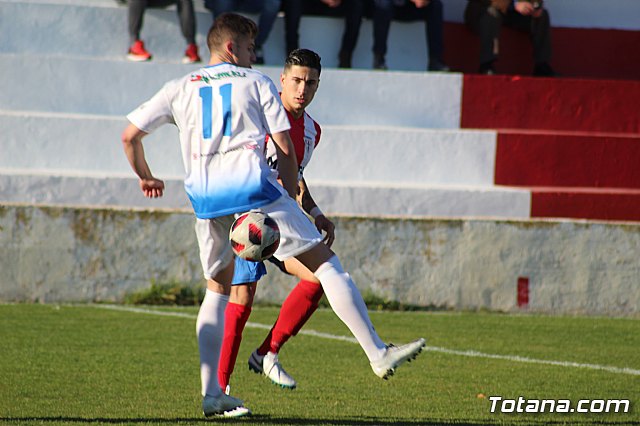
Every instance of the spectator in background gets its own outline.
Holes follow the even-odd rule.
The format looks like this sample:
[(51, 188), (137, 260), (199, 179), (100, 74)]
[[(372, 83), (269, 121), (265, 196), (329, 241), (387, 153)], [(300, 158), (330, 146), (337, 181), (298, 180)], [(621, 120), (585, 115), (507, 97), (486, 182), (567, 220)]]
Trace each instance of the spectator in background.
[(530, 34), (533, 47), (534, 64), (533, 75), (538, 76), (555, 76), (556, 74), (549, 64), (552, 52), (551, 45), (550, 19), (547, 10), (543, 8), (542, 0), (468, 0), (464, 17), (466, 25), (479, 35), (481, 39), (479, 72), (483, 74), (495, 74), (494, 64), (498, 57), (499, 49), (498, 42), (501, 26), (504, 25)]
[(258, 34), (255, 40), (255, 48), (256, 64), (265, 64), (263, 47), (271, 31), (281, 7), (281, 0), (204, 0), (205, 7), (212, 12), (214, 19), (223, 13), (232, 11), (250, 13), (259, 13), (258, 28)]
[(387, 50), (387, 42), (391, 21), (393, 19), (412, 21), (417, 20), (424, 20), (429, 57), (427, 70), (432, 71), (449, 71), (449, 67), (443, 62), (444, 43), (443, 38), (443, 6), (441, 0), (374, 0), (373, 24), (374, 42), (373, 51), (374, 57), (373, 68), (383, 70), (387, 69), (385, 58)]
[(351, 62), (352, 54), (358, 39), (362, 17), (364, 13), (364, 0), (284, 0), (283, 7), (285, 15), (285, 38), (287, 54), (299, 48), (299, 25), (303, 14), (337, 16), (345, 16), (345, 25), (339, 55), (339, 68), (351, 68)]
[(198, 52), (198, 48), (195, 42), (196, 26), (194, 8), (192, 0), (128, 0), (128, 26), (131, 43), (127, 57), (129, 60), (138, 62), (151, 60), (152, 56), (145, 48), (144, 43), (140, 38), (140, 34), (143, 23), (143, 17), (147, 7), (166, 7), (170, 5), (176, 4), (180, 22), (182, 33), (186, 40), (188, 45), (182, 60), (183, 63), (193, 63), (201, 61)]

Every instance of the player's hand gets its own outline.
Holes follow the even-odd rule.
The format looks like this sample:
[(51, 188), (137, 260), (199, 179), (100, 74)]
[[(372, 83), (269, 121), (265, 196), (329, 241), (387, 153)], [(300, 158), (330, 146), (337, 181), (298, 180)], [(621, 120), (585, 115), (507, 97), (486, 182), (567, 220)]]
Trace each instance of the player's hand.
[(328, 219), (324, 215), (320, 214), (315, 219), (315, 226), (321, 234), (324, 231), (326, 234), (323, 240), (323, 242), (330, 248), (335, 239), (335, 225)]
[(420, 9), (428, 6), (430, 2), (430, 0), (411, 0), (414, 4), (416, 8)]
[(140, 187), (146, 198), (155, 198), (162, 197), (165, 185), (163, 181), (155, 178), (149, 178), (145, 179), (140, 179)]

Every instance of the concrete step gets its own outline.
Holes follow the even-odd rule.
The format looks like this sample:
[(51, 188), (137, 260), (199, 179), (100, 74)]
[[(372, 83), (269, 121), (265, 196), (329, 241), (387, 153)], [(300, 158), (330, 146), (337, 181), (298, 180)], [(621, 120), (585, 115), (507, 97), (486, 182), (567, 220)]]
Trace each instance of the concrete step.
[(633, 134), (640, 135), (640, 122), (637, 117), (636, 108), (637, 99), (640, 98), (640, 81), (589, 80), (585, 79), (549, 79), (525, 77), (464, 75), (461, 127), (466, 128), (525, 129)]
[(602, 188), (576, 188), (538, 187), (529, 189), (532, 191), (531, 206), (531, 217), (589, 219), (624, 221), (640, 221), (640, 189)]
[(381, 182), (388, 185), (454, 185), (493, 186), (495, 165), (495, 133), (490, 131), (474, 131), (427, 129), (396, 128), (373, 126), (360, 127), (356, 126), (324, 126), (321, 142), (314, 152), (314, 157), (305, 171), (307, 180), (333, 181), (346, 182), (350, 184)]
[(93, 207), (98, 206), (114, 206), (149, 209), (154, 208), (180, 209), (191, 210), (191, 206), (183, 186), (182, 180), (178, 178), (165, 179), (165, 192), (163, 198), (153, 199), (148, 199), (144, 197), (139, 188), (137, 178), (132, 174), (126, 176), (106, 173), (90, 172), (78, 173), (72, 171), (68, 172), (58, 169), (43, 169), (39, 170), (25, 169), (0, 169), (0, 204), (11, 202), (42, 205), (75, 206)]
[[(640, 4), (632, 0), (609, 0), (605, 3), (599, 0), (564, 0), (560, 2), (548, 2), (544, 5), (553, 18), (554, 27), (608, 29), (631, 30), (638, 30), (637, 16), (640, 11)], [(64, 6), (87, 6), (99, 8), (126, 8), (117, 0), (92, 0), (88, 2), (84, 0), (0, 0), (0, 3), (53, 5)], [(447, 0), (443, 11), (445, 22), (462, 23), (467, 0)], [(208, 13), (202, 0), (194, 0), (194, 6), (197, 12)]]
[[(4, 15), (12, 18), (1, 21), (0, 34), (3, 41), (0, 52), (38, 55), (81, 56), (108, 58), (124, 57), (129, 46), (127, 27), (127, 7), (120, 5), (114, 0), (93, 0), (89, 2), (62, 0), (0, 0)], [(145, 14), (141, 37), (149, 51), (154, 55), (154, 61), (175, 62), (180, 61), (185, 49), (185, 42), (181, 34), (175, 7), (164, 9), (149, 9)], [(423, 24), (419, 22), (397, 22), (391, 29), (388, 41), (394, 48), (389, 50), (387, 60), (393, 69), (411, 71), (426, 71), (428, 56)], [(344, 20), (317, 16), (303, 16), (300, 26), (300, 46), (312, 49), (322, 55), (324, 67), (337, 67)], [(284, 32), (284, 19), (281, 15), (276, 21), (264, 48), (266, 64), (280, 66), (285, 59)], [(372, 64), (372, 26), (370, 20), (363, 20), (358, 44), (353, 56), (353, 67), (370, 69)], [(203, 7), (203, 1), (195, 1), (196, 17), (197, 44), (206, 52), (206, 34), (212, 22), (212, 14)], [(459, 10), (463, 0), (455, 0), (459, 6), (450, 8), (449, 13), (462, 16)], [(30, 37), (15, 36), (24, 32), (24, 28), (29, 28)], [(257, 21), (258, 15), (248, 14), (251, 18)]]
[[(125, 115), (152, 96), (167, 80), (180, 77), (195, 69), (193, 66), (155, 61), (147, 63), (132, 63), (123, 59), (100, 59), (85, 57), (36, 56), (12, 54), (0, 54), (0, 110), (24, 110), (108, 115)], [(308, 112), (322, 125), (371, 125), (428, 128), (458, 128), (460, 123), (460, 107), (463, 76), (456, 74), (402, 72), (384, 72), (325, 69), (321, 76), (321, 86)], [(272, 78), (278, 87), (282, 67), (260, 67), (262, 71)]]
[(370, 183), (361, 185), (349, 183), (312, 181), (308, 182), (313, 197), (323, 211), (337, 214), (371, 216), (428, 217), (447, 217), (470, 218), (474, 217), (529, 218), (531, 206), (531, 192), (525, 189), (489, 186), (469, 186), (391, 185), (382, 183), (376, 184)]
[[(100, 173), (111, 176), (131, 176), (132, 171), (123, 153), (120, 136), (127, 123), (125, 117), (80, 114), (1, 111), (0, 116), (0, 126), (3, 130), (1, 145), (0, 168), (21, 169), (30, 170), (36, 174), (40, 170), (65, 172), (79, 175)], [(151, 166), (164, 176), (174, 176), (179, 177), (184, 175), (176, 129), (165, 125), (149, 142), (153, 141), (153, 148), (149, 147), (146, 155)]]
[[(446, 217), (487, 217), (528, 218), (530, 210), (530, 191), (498, 187), (471, 187), (414, 185), (356, 184), (337, 182), (309, 181), (310, 190), (315, 200), (327, 215), (387, 216)], [(73, 174), (58, 170), (32, 170), (0, 169), (0, 204), (10, 202), (34, 204), (87, 206), (115, 206), (141, 208), (191, 209), (180, 179), (174, 178), (165, 179), (166, 189), (163, 198), (149, 200), (143, 197), (136, 178), (95, 173)]]
[[(305, 174), (308, 179), (341, 181), (350, 183), (385, 182), (389, 184), (492, 186), (494, 178), (495, 132), (477, 131), (345, 126), (324, 126), (322, 139)], [(97, 173), (128, 176), (132, 173), (121, 148), (120, 135), (127, 123), (125, 117), (24, 111), (0, 111), (0, 127), (5, 129), (2, 138), (3, 154), (0, 158), (0, 168), (10, 168), (34, 170), (56, 170), (80, 174)], [(164, 126), (145, 139), (146, 155), (153, 171), (157, 176), (179, 177), (185, 175), (175, 126)]]
[(599, 133), (546, 131), (516, 131), (499, 131), (497, 139), (495, 183), (499, 185), (536, 187), (628, 188), (640, 189), (640, 135), (603, 134)]
[[(25, 0), (17, 1), (0, 0), (3, 18), (0, 30), (3, 41), (0, 52), (30, 55), (81, 56), (99, 58), (124, 58), (130, 43), (128, 34), (127, 7), (113, 0), (93, 0), (86, 2)], [(141, 36), (157, 59), (179, 62), (187, 45), (181, 33), (175, 7), (168, 9), (149, 9), (145, 14)], [(202, 9), (197, 14), (197, 41), (200, 46), (206, 46), (205, 39), (206, 33), (212, 22), (212, 17)], [(28, 29), (28, 37), (25, 37), (25, 29)]]
[[(127, 8), (112, 0), (0, 0), (0, 37), (3, 41), (0, 52), (39, 55), (87, 56), (105, 58), (120, 58), (125, 55), (129, 42), (127, 32)], [(634, 48), (640, 40), (636, 16), (640, 13), (640, 3), (632, 0), (565, 0), (561, 2), (546, 2), (545, 7), (549, 10), (553, 26), (554, 67), (564, 76), (625, 79), (638, 79), (639, 67)], [(452, 68), (461, 72), (477, 72), (479, 41), (462, 23), (467, 0), (447, 0), (444, 4), (445, 59)], [(394, 21), (389, 32), (387, 63), (394, 70), (421, 71), (426, 69), (428, 55), (423, 22)], [(148, 9), (142, 35), (155, 60), (177, 62), (183, 55), (185, 44), (180, 32), (175, 7), (164, 9)], [(324, 67), (336, 67), (344, 20), (329, 17), (305, 16), (301, 20), (300, 45), (315, 50), (322, 55)], [(499, 71), (508, 74), (530, 74), (532, 67), (530, 42), (525, 34), (505, 29), (500, 36), (500, 59), (497, 65)], [(372, 24), (370, 18), (362, 22), (359, 40), (353, 55), (353, 67), (370, 70), (372, 63)], [(264, 49), (267, 64), (279, 66), (284, 61), (284, 20), (282, 16), (277, 19)], [(196, 0), (197, 44), (206, 51), (205, 35), (212, 21), (211, 14), (204, 8), (202, 0)], [(29, 37), (20, 37), (25, 28), (29, 28)]]
[[(495, 132), (475, 131), (346, 126), (323, 126), (323, 138), (305, 175), (313, 189), (312, 194), (328, 214), (494, 217), (528, 217), (530, 206), (530, 193), (526, 190), (493, 187)], [(0, 114), (0, 126), (5, 130), (2, 143), (5, 155), (0, 157), (0, 199), (4, 201), (57, 204), (94, 205), (114, 205), (138, 207), (189, 208), (180, 180), (183, 172), (176, 130), (168, 125), (146, 139), (146, 155), (154, 173), (167, 181), (167, 192), (161, 200), (146, 200), (141, 195), (135, 178), (123, 154), (119, 138), (126, 121), (123, 117), (25, 111), (5, 111)]]
[[(497, 170), (496, 182), (504, 178), (506, 169), (495, 165), (495, 152), (503, 162), (505, 149), (496, 149), (496, 134), (489, 131), (435, 130), (346, 126), (325, 126), (323, 139), (305, 173), (314, 197), (327, 213), (336, 214), (466, 217), (563, 217), (614, 220), (640, 220), (640, 190), (610, 188), (520, 187), (495, 186), (493, 172)], [(5, 112), (0, 115), (0, 126), (5, 130), (2, 141), (0, 200), (7, 201), (40, 203), (180, 208), (190, 207), (181, 185), (183, 171), (176, 129), (166, 126), (146, 139), (146, 155), (155, 174), (168, 182), (167, 195), (161, 200), (146, 200), (140, 195), (137, 183), (122, 151), (118, 136), (126, 124), (124, 118), (109, 116), (23, 112)], [(526, 161), (530, 156), (525, 149), (537, 144), (520, 137), (510, 157), (515, 163), (509, 170), (521, 173), (518, 159), (524, 169), (536, 167)], [(543, 150), (539, 155), (543, 168), (554, 164)], [(580, 173), (558, 173), (557, 183), (569, 182), (560, 178)], [(624, 176), (633, 177), (633, 167), (624, 174), (624, 167), (618, 166)], [(544, 172), (531, 174), (546, 182)], [(562, 144), (548, 152), (562, 151)], [(587, 169), (581, 176), (590, 176)], [(593, 162), (599, 151), (595, 148)]]

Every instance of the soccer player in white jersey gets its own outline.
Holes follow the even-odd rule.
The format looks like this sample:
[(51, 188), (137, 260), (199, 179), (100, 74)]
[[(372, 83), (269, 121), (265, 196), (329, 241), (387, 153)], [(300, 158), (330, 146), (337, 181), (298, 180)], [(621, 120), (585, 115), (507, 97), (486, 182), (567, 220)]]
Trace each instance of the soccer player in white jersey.
[[(390, 376), (398, 365), (416, 356), (425, 345), (424, 338), (402, 346), (386, 346), (375, 332), (360, 293), (348, 274), (343, 269), (336, 255), (322, 242), (322, 236), (296, 204), (297, 180), (296, 156), (288, 131), (290, 126), (275, 85), (263, 74), (249, 68), (255, 59), (254, 39), (258, 29), (254, 22), (240, 15), (229, 13), (217, 17), (206, 38), (211, 54), (209, 65), (183, 77), (168, 82), (150, 99), (127, 116), (130, 123), (123, 132), (122, 141), (126, 156), (139, 179), (140, 188), (145, 196), (153, 198), (163, 196), (164, 182), (154, 176), (145, 158), (142, 139), (162, 124), (171, 123), (177, 125), (185, 170), (185, 187), (196, 215), (195, 227), (207, 289), (196, 320), (196, 331), (200, 356), (200, 372), (203, 398), (202, 406), (205, 416), (236, 416), (248, 414), (241, 401), (222, 392), (217, 377), (220, 350), (224, 329), (224, 312), (228, 301), (234, 265), (228, 234), (235, 214), (253, 209), (262, 211), (272, 217), (280, 227), (281, 241), (275, 257), (282, 261), (294, 257), (319, 280), (333, 310), (358, 340), (376, 374), (381, 377)], [(268, 133), (276, 146), (281, 187), (273, 175), (264, 155), (265, 138)]]

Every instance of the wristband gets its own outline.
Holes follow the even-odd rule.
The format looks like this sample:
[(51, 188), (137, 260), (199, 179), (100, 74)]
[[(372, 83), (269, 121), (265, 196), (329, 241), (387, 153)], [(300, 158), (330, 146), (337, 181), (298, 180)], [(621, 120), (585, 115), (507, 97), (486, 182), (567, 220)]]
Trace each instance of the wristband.
[(314, 219), (321, 215), (323, 215), (323, 212), (318, 208), (320, 207), (315, 206), (310, 210), (309, 215), (313, 217)]

